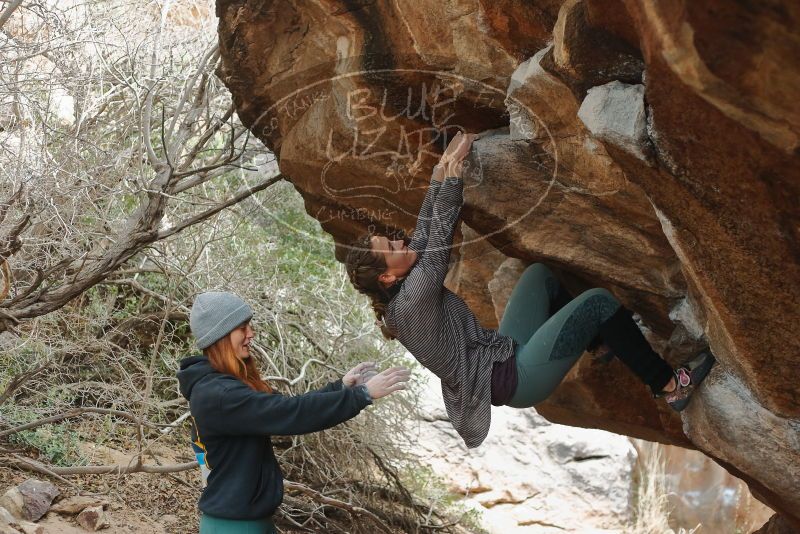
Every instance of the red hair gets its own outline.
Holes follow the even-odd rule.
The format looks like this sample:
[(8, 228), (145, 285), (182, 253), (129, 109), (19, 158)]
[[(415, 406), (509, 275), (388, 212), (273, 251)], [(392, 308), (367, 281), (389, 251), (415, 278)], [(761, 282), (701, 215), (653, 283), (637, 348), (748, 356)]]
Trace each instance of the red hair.
[(218, 372), (234, 376), (255, 390), (269, 393), (273, 392), (272, 388), (262, 379), (252, 356), (246, 359), (242, 359), (237, 355), (230, 338), (230, 334), (228, 334), (204, 350), (205, 354), (208, 358), (211, 365)]

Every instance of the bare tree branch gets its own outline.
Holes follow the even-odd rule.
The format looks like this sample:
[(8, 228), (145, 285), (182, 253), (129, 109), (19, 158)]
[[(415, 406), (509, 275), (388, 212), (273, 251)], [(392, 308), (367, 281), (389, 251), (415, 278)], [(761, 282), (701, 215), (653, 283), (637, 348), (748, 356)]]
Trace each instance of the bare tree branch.
[(9, 4), (0, 14), (0, 28), (7, 22), (17, 8), (22, 4), (22, 0), (12, 0)]
[(65, 478), (49, 469), (42, 464), (31, 459), (26, 458), (17, 454), (12, 453), (10, 458), (6, 458), (5, 461), (13, 466), (17, 467), (24, 470), (31, 471), (52, 477), (68, 485), (73, 488), (78, 489), (74, 484)]
[(279, 175), (263, 181), (255, 186), (246, 188), (236, 195), (227, 201), (194, 216), (189, 219), (177, 224), (170, 228), (158, 232), (157, 239), (163, 239), (177, 233), (214, 215), (227, 208), (280, 181), (285, 179), (284, 175)]
[(48, 361), (28, 371), (19, 374), (13, 377), (8, 383), (4, 391), (0, 396), (0, 406), (13, 396), (15, 391), (27, 381), (35, 377), (46, 369), (53, 363)]
[(99, 414), (112, 415), (130, 420), (136, 424), (140, 424), (148, 426), (156, 426), (149, 423), (141, 421), (138, 417), (127, 412), (117, 410), (91, 407), (83, 407), (79, 408), (75, 408), (66, 412), (14, 427), (8, 430), (0, 431), (0, 437), (4, 437), (10, 435), (26, 430), (76, 417), (85, 413), (95, 413)]
[(162, 474), (186, 471), (198, 467), (197, 461), (178, 464), (162, 465), (108, 465), (68, 467), (48, 466), (34, 460), (15, 455), (13, 460), (5, 459), (21, 468), (57, 477), (62, 480), (61, 476), (68, 475), (107, 474), (128, 474), (140, 472)]
[(285, 490), (299, 492), (309, 496), (315, 501), (347, 511), (351, 513), (368, 517), (375, 522), (378, 527), (384, 532), (391, 534), (392, 530), (379, 518), (373, 513), (361, 507), (353, 505), (350, 503), (329, 497), (303, 484), (289, 481), (284, 481), (284, 486)]
[(280, 376), (266, 376), (264, 380), (273, 381), (279, 381), (284, 382), (292, 387), (305, 378), (306, 371), (308, 367), (311, 363), (314, 363), (322, 365), (327, 366), (323, 361), (317, 359), (311, 358), (306, 361), (303, 365), (301, 369), (299, 374), (294, 379), (290, 379)]
[(232, 103), (222, 116), (214, 122), (214, 124), (203, 133), (195, 144), (195, 145), (190, 148), (186, 157), (186, 162), (178, 168), (183, 173), (191, 162), (195, 161), (199, 153), (203, 150), (210, 139), (219, 132), (222, 127), (233, 117), (235, 109)]

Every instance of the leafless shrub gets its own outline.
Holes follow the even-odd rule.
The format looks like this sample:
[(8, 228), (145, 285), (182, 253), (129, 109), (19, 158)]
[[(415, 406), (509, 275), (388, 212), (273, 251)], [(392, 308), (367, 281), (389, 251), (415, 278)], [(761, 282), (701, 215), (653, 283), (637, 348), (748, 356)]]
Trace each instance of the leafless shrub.
[(52, 312), (101, 281), (148, 245), (173, 235), (275, 183), (281, 176), (242, 172), (261, 148), (237, 121), (228, 94), (212, 74), (219, 58), (210, 27), (198, 32), (191, 24), (206, 25), (209, 18), (176, 22), (181, 10), (202, 5), (149, 7), (111, 0), (106, 2), (55, 2), (22, 6), (2, 30), (5, 43), (0, 73), (4, 89), (0, 94), (2, 130), (2, 207), (3, 231), (0, 238), (0, 260), (9, 267), (5, 281), (10, 293), (0, 305), (0, 332), (14, 327), (18, 322)]
[[(320, 386), (365, 358), (393, 364), (398, 355), (375, 335), (371, 316), (333, 259), (331, 241), (305, 240), (284, 228), (274, 214), (294, 218), (319, 233), (280, 174), (272, 157), (239, 122), (229, 95), (213, 73), (219, 60), (211, 1), (189, 0), (140, 4), (126, 0), (46, 0), (34, 2), (6, 2), (0, 9), (0, 374), (0, 463), (45, 474), (80, 489), (75, 475), (143, 473), (170, 477), (196, 467), (187, 444), (186, 403), (178, 394), (175, 373), (179, 359), (192, 351), (186, 319), (193, 295), (207, 289), (229, 289), (242, 295), (256, 308), (257, 355), (265, 375), (283, 392), (295, 394)], [(289, 480), (281, 521), (307, 531), (348, 532), (460, 530), (436, 510), (424, 505), (402, 485), (400, 471), (409, 468), (395, 446), (397, 422), (415, 410), (408, 397), (394, 396), (351, 423), (323, 433), (275, 440), (277, 450)], [(87, 440), (128, 452), (129, 462), (99, 465), (77, 460)], [(173, 449), (173, 461), (164, 462), (160, 451)], [(264, 206), (274, 207), (272, 217), (265, 215)]]

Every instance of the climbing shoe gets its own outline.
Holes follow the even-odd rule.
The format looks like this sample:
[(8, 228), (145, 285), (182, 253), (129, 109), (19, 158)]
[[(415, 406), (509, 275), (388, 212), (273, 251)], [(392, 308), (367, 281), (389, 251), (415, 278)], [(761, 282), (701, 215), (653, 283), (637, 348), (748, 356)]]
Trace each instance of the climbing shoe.
[(676, 388), (670, 392), (662, 392), (656, 395), (656, 397), (663, 397), (671, 408), (679, 412), (685, 409), (688, 405), (692, 394), (697, 387), (706, 377), (715, 362), (714, 356), (708, 349), (704, 349), (696, 355), (690, 360), (686, 362), (674, 371), (675, 376)]

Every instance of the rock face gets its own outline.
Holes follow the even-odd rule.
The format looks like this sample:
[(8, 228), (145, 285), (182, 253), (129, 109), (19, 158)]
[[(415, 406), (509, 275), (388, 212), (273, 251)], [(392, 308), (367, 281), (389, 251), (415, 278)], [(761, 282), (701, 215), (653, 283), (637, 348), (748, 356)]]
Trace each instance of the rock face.
[(547, 0), (539, 2), (460, 0), (444, 3), (427, 0), (294, 2), (218, 0), (221, 65), (219, 73), (233, 95), (240, 117), (277, 156), (282, 169), (305, 199), (307, 209), (341, 245), (368, 228), (397, 235), (411, 230), (436, 156), (455, 130), (492, 131), (474, 144), (466, 177), (459, 265), (448, 280), (489, 327), (497, 324), (489, 282), (496, 293), (514, 281), (498, 268), (509, 258), (548, 263), (572, 292), (604, 286), (638, 314), (654, 347), (674, 364), (707, 342), (719, 360), (707, 385), (682, 418), (656, 403), (616, 360), (604, 367), (581, 361), (539, 412), (551, 420), (701, 449), (727, 467), (791, 524), (800, 526), (800, 390), (796, 371), (800, 356), (800, 219), (796, 200), (800, 197), (800, 68), (800, 4), (788, 1), (724, 3), (713, 0)]
[(635, 85), (625, 85), (616, 80), (607, 84), (589, 89), (578, 111), (578, 117), (584, 124), (595, 138), (612, 144), (643, 159), (645, 158), (644, 149), (647, 141), (646, 126), (646, 117), (644, 105), (644, 86), (639, 84)]
[(752, 534), (793, 534), (798, 532), (786, 518), (777, 515)]

